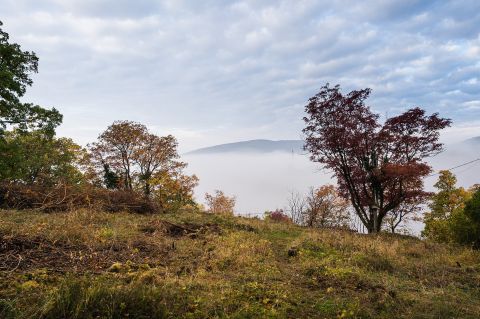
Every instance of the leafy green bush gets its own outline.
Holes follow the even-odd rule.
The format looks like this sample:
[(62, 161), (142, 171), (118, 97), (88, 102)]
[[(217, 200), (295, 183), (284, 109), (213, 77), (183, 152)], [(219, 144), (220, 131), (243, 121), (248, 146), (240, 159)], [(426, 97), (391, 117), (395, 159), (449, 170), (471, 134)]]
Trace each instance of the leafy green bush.
[(462, 187), (456, 188), (456, 178), (450, 171), (441, 171), (439, 179), (435, 186), (439, 191), (433, 197), (429, 206), (431, 211), (425, 214), (425, 228), (422, 233), (423, 236), (436, 242), (455, 243), (472, 246), (476, 248), (480, 248), (480, 188), (474, 186), (467, 190)]
[(464, 213), (466, 221), (464, 223), (465, 227), (464, 228), (466, 237), (465, 240), (467, 243), (471, 243), (475, 248), (480, 248), (480, 189), (477, 189), (471, 199), (467, 201), (464, 209)]

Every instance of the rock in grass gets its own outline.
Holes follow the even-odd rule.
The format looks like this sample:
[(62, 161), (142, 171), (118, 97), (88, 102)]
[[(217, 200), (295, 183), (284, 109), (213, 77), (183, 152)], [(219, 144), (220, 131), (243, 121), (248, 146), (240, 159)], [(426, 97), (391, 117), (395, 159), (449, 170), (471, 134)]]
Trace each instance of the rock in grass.
[(294, 257), (298, 255), (298, 249), (293, 247), (289, 249), (288, 252), (288, 256), (290, 257)]

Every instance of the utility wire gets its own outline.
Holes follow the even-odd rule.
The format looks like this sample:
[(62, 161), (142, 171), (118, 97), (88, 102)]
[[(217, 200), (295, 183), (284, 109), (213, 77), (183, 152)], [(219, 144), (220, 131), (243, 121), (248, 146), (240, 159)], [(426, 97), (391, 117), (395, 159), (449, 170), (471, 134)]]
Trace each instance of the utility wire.
[(477, 161), (477, 163), (463, 169), (459, 171), (457, 171), (457, 175), (460, 174), (461, 174), (477, 166), (478, 166), (479, 161), (478, 163)]
[[(470, 164), (475, 162), (480, 161), (480, 158), (476, 158), (478, 159), (475, 159), (465, 163), (459, 165), (448, 169), (446, 170), (451, 170), (459, 168)], [(440, 172), (436, 172), (438, 173), (434, 173), (427, 176), (428, 177), (430, 177), (435, 176), (440, 174)]]

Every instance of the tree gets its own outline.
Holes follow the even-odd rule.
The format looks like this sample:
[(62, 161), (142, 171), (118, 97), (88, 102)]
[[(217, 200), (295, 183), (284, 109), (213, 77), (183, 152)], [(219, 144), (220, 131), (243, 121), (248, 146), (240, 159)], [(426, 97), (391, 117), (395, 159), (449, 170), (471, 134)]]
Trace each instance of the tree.
[(429, 205), (430, 211), (425, 214), (424, 219), (425, 227), (422, 232), (422, 236), (438, 242), (457, 242), (459, 230), (464, 227), (460, 225), (465, 223), (465, 217), (463, 212), (465, 204), (472, 194), (462, 187), (458, 188), (456, 185), (457, 180), (454, 174), (447, 170), (440, 171), (439, 180), (433, 186), (439, 190), (432, 197)]
[(455, 211), (463, 208), (468, 197), (468, 192), (463, 187), (457, 188), (456, 184), (457, 180), (456, 176), (448, 170), (442, 170), (440, 172), (438, 181), (433, 186), (438, 189), (438, 192), (432, 196), (432, 200), (429, 206), (431, 210), (431, 213), (434, 217), (443, 219), (448, 217)]
[(287, 203), (287, 212), (289, 216), (293, 223), (301, 225), (302, 223), (303, 225), (303, 218), (305, 214), (306, 204), (305, 198), (299, 193), (297, 192), (291, 191), (290, 196)]
[(306, 208), (304, 212), (304, 224), (309, 227), (317, 227), (321, 228), (326, 227), (343, 227), (347, 226), (350, 218), (350, 215), (348, 209), (348, 202), (339, 195), (336, 189), (333, 185), (323, 185), (317, 189), (311, 188), (306, 198)]
[(464, 214), (467, 218), (468, 227), (468, 231), (461, 232), (465, 235), (462, 242), (466, 243), (471, 244), (476, 248), (480, 248), (480, 188), (477, 186), (473, 188), (476, 190), (472, 197), (466, 202), (464, 210)]
[[(149, 133), (147, 127), (142, 124), (130, 121), (116, 121), (111, 125), (99, 137), (97, 142), (90, 145), (91, 154), (99, 169), (104, 175), (104, 183), (107, 188), (115, 188), (119, 187), (126, 190), (133, 191), (135, 186), (141, 185), (145, 197), (149, 197), (151, 193), (152, 181), (156, 173), (161, 171), (168, 172), (182, 168), (187, 165), (177, 161), (179, 156), (177, 150), (178, 144), (176, 139), (172, 135), (164, 136), (159, 136)], [(121, 183), (116, 182), (120, 179)]]
[(332, 170), (337, 180), (342, 196), (350, 201), (357, 215), (370, 233), (380, 232), (384, 218), (390, 212), (409, 199), (414, 198), (418, 201), (424, 200), (428, 195), (423, 189), (423, 178), (430, 173), (431, 167), (425, 162), (425, 158), (440, 153), (443, 146), (438, 140), (440, 130), (450, 125), (450, 120), (439, 117), (437, 113), (429, 116), (421, 108), (413, 108), (400, 115), (387, 119), (382, 126), (379, 122), (379, 115), (372, 112), (364, 103), (370, 94), (371, 89), (356, 90), (344, 95), (340, 92), (340, 86), (330, 87), (327, 83), (315, 96), (311, 98), (305, 108), (307, 114), (304, 118), (306, 126), (303, 130), (306, 137), (305, 149), (309, 151), (311, 160), (323, 164), (325, 168)]
[(103, 186), (112, 189), (122, 189), (135, 193), (142, 193), (146, 199), (156, 201), (165, 210), (172, 212), (178, 211), (181, 207), (194, 204), (193, 191), (198, 184), (198, 178), (194, 175), (190, 176), (183, 173), (187, 164), (178, 160), (179, 156), (177, 151), (178, 143), (173, 135), (160, 136), (150, 133), (145, 125), (130, 121), (116, 121), (111, 125), (99, 136), (98, 141), (89, 146), (91, 157), (97, 172), (97, 176), (101, 176)]
[(129, 191), (133, 190), (133, 167), (135, 163), (135, 155), (139, 152), (138, 150), (142, 144), (142, 140), (147, 133), (147, 128), (142, 124), (129, 121), (116, 121), (111, 125), (99, 136), (98, 141), (89, 146), (94, 158), (101, 168), (104, 168), (106, 164), (111, 169), (118, 172), (122, 180), (122, 188)]
[(62, 182), (70, 184), (77, 184), (83, 181), (83, 175), (81, 171), (83, 157), (85, 156), (86, 151), (70, 139), (66, 138), (56, 138), (43, 131), (24, 132), (19, 130), (15, 130), (5, 132), (3, 143), (0, 143), (0, 179), (4, 181), (13, 182), (30, 185), (37, 184), (47, 186), (53, 186), (58, 183)]
[(385, 217), (386, 227), (393, 235), (403, 224), (403, 231), (406, 232), (408, 231), (404, 228), (409, 221), (421, 221), (421, 218), (419, 216), (421, 209), (420, 203), (410, 201), (406, 201), (401, 204), (396, 208), (390, 211), (388, 215)]
[(144, 184), (144, 194), (148, 197), (151, 191), (151, 183), (150, 181), (152, 177), (158, 170), (163, 169), (163, 171), (168, 171), (169, 169), (178, 167), (178, 162), (173, 160), (179, 157), (177, 150), (178, 143), (172, 135), (161, 137), (147, 133), (140, 139), (141, 145), (135, 150), (133, 158), (140, 170), (140, 179)]
[(235, 201), (236, 201), (235, 197), (231, 197), (227, 196), (220, 190), (215, 190), (215, 192), (213, 195), (206, 193), (205, 198), (208, 208), (209, 206), (208, 212), (215, 214), (220, 214), (233, 215), (234, 211)]
[(30, 74), (38, 72), (38, 58), (34, 52), (23, 51), (18, 44), (9, 42), (9, 35), (1, 28), (3, 24), (0, 20), (0, 136), (8, 126), (15, 127), (22, 130), (33, 129), (42, 129), (50, 135), (54, 135), (54, 130), (62, 121), (62, 115), (55, 108), (48, 110), (37, 105), (29, 103), (21, 103), (20, 98), (24, 96), (27, 86), (31, 86), (33, 82)]
[(104, 184), (107, 189), (117, 189), (119, 186), (120, 179), (117, 173), (111, 170), (110, 167), (107, 163), (103, 163), (103, 167), (104, 171), (103, 180)]
[(177, 165), (169, 167), (168, 170), (161, 170), (155, 173), (150, 181), (150, 183), (154, 197), (160, 204), (163, 210), (171, 212), (177, 212), (182, 207), (189, 205), (195, 205), (194, 196), (194, 189), (198, 184), (199, 179), (194, 175), (189, 176), (183, 173), (183, 168), (187, 165), (177, 161)]

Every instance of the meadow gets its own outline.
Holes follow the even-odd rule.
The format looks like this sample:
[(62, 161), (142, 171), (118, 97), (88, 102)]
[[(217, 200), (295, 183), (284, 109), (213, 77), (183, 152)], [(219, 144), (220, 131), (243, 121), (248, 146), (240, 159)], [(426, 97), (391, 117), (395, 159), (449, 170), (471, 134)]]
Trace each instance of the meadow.
[(187, 208), (176, 214), (141, 215), (122, 212), (110, 213), (85, 209), (64, 213), (4, 210), (0, 214), (0, 318), (280, 318), (477, 318), (480, 311), (480, 252), (464, 247), (432, 243), (408, 236), (385, 234), (366, 235), (338, 229), (312, 229), (291, 224), (250, 218), (216, 215)]

